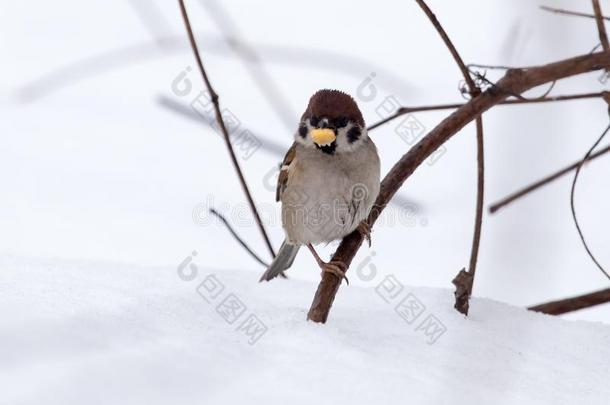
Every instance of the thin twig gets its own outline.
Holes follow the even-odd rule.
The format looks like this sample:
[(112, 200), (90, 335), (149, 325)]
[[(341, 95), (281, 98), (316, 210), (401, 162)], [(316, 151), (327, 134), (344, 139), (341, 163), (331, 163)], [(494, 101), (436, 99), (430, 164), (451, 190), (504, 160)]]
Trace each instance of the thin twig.
[(539, 312), (551, 315), (559, 315), (579, 310), (610, 302), (610, 288), (565, 299), (553, 301), (529, 307), (528, 309), (532, 311)]
[[(527, 101), (531, 101), (539, 99), (544, 99), (548, 96), (555, 86), (556, 82), (552, 82), (546, 91), (538, 97), (530, 98), (517, 94), (510, 94), (514, 97), (519, 100)], [(472, 72), (478, 80), (485, 82), (486, 85), (493, 87), (497, 87), (497, 84), (490, 80), (486, 78), (485, 74), (482, 74), (478, 72)]]
[[(266, 268), (269, 267), (269, 264), (263, 261), (247, 244), (237, 233), (225, 217), (214, 209), (212, 208), (208, 211), (218, 218), (229, 231), (231, 234), (238, 242), (255, 260)], [(283, 278), (287, 278), (284, 272), (280, 272), (280, 276)]]
[[(471, 278), (469, 285), (468, 298), (472, 295), (473, 286), (475, 275), (481, 236), (483, 211), (484, 207), (484, 142), (482, 116), (478, 116), (475, 121), (476, 125), (477, 153), (477, 196), (475, 216), (475, 221), (473, 235), (469, 265), (469, 271)], [(466, 315), (468, 314), (468, 303), (464, 308), (460, 308), (456, 300), (456, 309)]]
[[(610, 67), (607, 54), (599, 52), (575, 57), (524, 70), (516, 69), (508, 70), (503, 78), (498, 81), (498, 88), (506, 90), (489, 89), (466, 103), (448, 116), (403, 155), (383, 179), (378, 197), (367, 221), (372, 228), (380, 214), (396, 192), (421, 164), (436, 150), (469, 123), (476, 119), (479, 115), (508, 98), (511, 93), (519, 94), (546, 83), (561, 79)], [(315, 322), (326, 322), (335, 297), (340, 285), (340, 279), (325, 272), (314, 298), (307, 318)], [(360, 232), (352, 232), (343, 239), (331, 259), (342, 262), (348, 267), (364, 240)]]
[[(572, 11), (558, 8), (555, 8), (543, 5), (539, 7), (543, 10), (558, 14), (573, 16), (592, 18), (596, 18), (595, 14), (591, 14), (585, 13)], [(608, 20), (610, 20), (610, 18), (608, 17), (603, 17), (603, 19)]]
[(459, 54), (435, 15), (423, 0), (416, 0), (416, 1), (420, 7), (428, 17), (450, 52), (459, 68), (470, 91), (471, 95), (476, 95), (477, 87), (471, 77), (467, 68)]
[(185, 25), (191, 46), (201, 74), (212, 101), (215, 110), (216, 120), (223, 134), (227, 148), (229, 152), (232, 162), (250, 206), (252, 213), (255, 218), (258, 227), (268, 248), (271, 257), (275, 257), (275, 253), (271, 243), (258, 212), (238, 162), (234, 151), (232, 147), (228, 131), (225, 125), (221, 112), (219, 104), (219, 98), (212, 86), (206, 72), (200, 55), (183, 0), (178, 0), (181, 12)]
[(475, 63), (470, 63), (466, 65), (469, 71), (471, 71), (471, 68), (489, 69), (492, 70), (506, 70), (519, 68), (522, 69), (526, 69), (529, 67), (523, 66), (519, 66), (497, 65), (479, 64)]
[(212, 17), (212, 18), (220, 29), (225, 40), (229, 46), (242, 60), (252, 78), (285, 126), (289, 130), (288, 134), (292, 134), (293, 130), (296, 130), (295, 123), (298, 118), (294, 111), (290, 107), (290, 101), (285, 95), (269, 73), (265, 70), (264, 66), (254, 48), (249, 45), (245, 39), (241, 36), (237, 27), (232, 20), (230, 15), (223, 7), (222, 3), (214, 0), (204, 0), (200, 2)]
[(225, 217), (214, 209), (212, 208), (208, 211), (218, 218), (222, 222), (232, 235), (245, 250), (259, 263), (265, 267), (269, 267), (269, 264), (263, 261), (246, 243), (237, 233)]
[(159, 47), (165, 47), (166, 43), (163, 38), (167, 37), (167, 34), (171, 32), (171, 28), (163, 13), (159, 8), (157, 2), (146, 0), (129, 0), (128, 2), (132, 7), (136, 13), (142, 24), (150, 34)]
[[(477, 68), (496, 70), (506, 70), (519, 68), (520, 69), (527, 69), (531, 67), (529, 66), (519, 66), (497, 65), (480, 64), (474, 63), (470, 63), (466, 66), (470, 71), (472, 67)], [(594, 52), (599, 48), (601, 44), (599, 43), (588, 53), (592, 53)]]
[(578, 177), (581, 169), (583, 165), (590, 157), (593, 151), (599, 144), (603, 139), (610, 129), (610, 125), (609, 125), (600, 136), (594, 144), (588, 151), (576, 169), (574, 177), (571, 188), (570, 197), (570, 203), (573, 220), (578, 232), (579, 236), (586, 251), (589, 256), (601, 272), (610, 280), (610, 274), (608, 274), (595, 257), (589, 247), (585, 239), (576, 216), (575, 204), (574, 201), (575, 189)]
[[(16, 87), (16, 98), (23, 103), (33, 102), (76, 83), (110, 71), (141, 63), (156, 58), (167, 57), (169, 52), (182, 52), (188, 48), (182, 35), (173, 35), (158, 38), (155, 42), (147, 41), (106, 51), (66, 63)], [(267, 61), (291, 66), (308, 67), (316, 70), (335, 71), (341, 74), (347, 74), (360, 81), (364, 72), (376, 72), (379, 87), (398, 94), (407, 94), (414, 88), (399, 77), (382, 66), (371, 63), (362, 57), (338, 52), (311, 48), (297, 47), (293, 45), (275, 45), (252, 43)], [(232, 54), (224, 40), (207, 33), (206, 52), (217, 54)], [(160, 48), (159, 43), (164, 44)]]
[(592, 0), (592, 3), (595, 15), (596, 23), (597, 25), (600, 42), (605, 53), (606, 52), (610, 51), (610, 47), (607, 36), (601, 8), (598, 0)]
[[(477, 155), (477, 198), (473, 236), (469, 264), (469, 276), (460, 280), (467, 280), (467, 284), (462, 287), (457, 286), (457, 291), (464, 291), (456, 294), (455, 308), (467, 316), (469, 307), (469, 297), (471, 296), (476, 269), (481, 234), (483, 211), (484, 185), (484, 168), (483, 129), (482, 116), (480, 115), (475, 118), (476, 123)], [(480, 90), (471, 77), (469, 71), (446, 32), (432, 11), (427, 5), (424, 0), (416, 0), (420, 7), (428, 17), (450, 52), (459, 68), (468, 87), (469, 93), (471, 97), (475, 97), (480, 94)]]
[[(517, 191), (489, 206), (489, 212), (493, 214), (502, 208), (524, 196), (536, 190), (541, 187), (546, 185), (576, 169), (581, 164), (582, 160), (580, 160), (547, 176)], [(609, 145), (590, 155), (586, 161), (589, 162), (609, 152), (610, 152), (610, 145)]]
[[(215, 120), (214, 114), (200, 109), (196, 111), (187, 104), (184, 104), (170, 97), (159, 95), (156, 99), (157, 104), (163, 108), (196, 122), (205, 124), (211, 128), (216, 129), (212, 124)], [(271, 140), (248, 128), (242, 123), (242, 127), (244, 131), (248, 131), (253, 137), (259, 141), (260, 145), (260, 150), (264, 151), (274, 156), (281, 158), (285, 153), (287, 147), (281, 144)], [(222, 134), (217, 134), (222, 138)]]
[[(466, 104), (464, 103), (452, 103), (450, 104), (445, 104), (424, 106), (412, 107), (401, 107), (392, 115), (382, 120), (375, 123), (368, 127), (368, 132), (395, 119), (403, 115), (411, 113), (430, 111), (434, 111), (460, 108)], [(582, 99), (599, 98), (603, 97), (605, 92), (597, 92), (593, 93), (588, 93), (569, 95), (564, 95), (549, 97), (530, 99), (509, 99), (497, 104), (500, 105), (529, 104), (552, 102), (574, 100)]]

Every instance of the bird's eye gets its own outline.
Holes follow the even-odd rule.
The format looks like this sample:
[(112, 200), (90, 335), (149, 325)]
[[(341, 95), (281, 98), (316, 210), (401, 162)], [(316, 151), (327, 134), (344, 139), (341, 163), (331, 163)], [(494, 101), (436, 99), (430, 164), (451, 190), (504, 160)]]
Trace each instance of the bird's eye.
[(339, 117), (341, 118), (337, 118), (334, 123), (336, 128), (341, 128), (347, 126), (348, 122), (348, 119), (345, 117)]
[(311, 117), (310, 120), (310, 125), (315, 127), (316, 126), (317, 126), (320, 120), (320, 118), (318, 117)]

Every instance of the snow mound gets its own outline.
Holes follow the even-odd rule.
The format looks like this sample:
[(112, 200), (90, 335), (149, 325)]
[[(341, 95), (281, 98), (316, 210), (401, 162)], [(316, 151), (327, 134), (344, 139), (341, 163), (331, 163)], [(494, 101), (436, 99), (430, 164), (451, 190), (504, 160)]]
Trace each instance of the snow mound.
[(129, 265), (4, 257), (0, 259), (0, 358), (1, 404), (171, 404), (343, 404), (395, 403), (470, 404), (607, 404), (610, 397), (610, 325), (561, 320), (485, 299), (474, 299), (469, 319), (453, 311), (451, 290), (408, 287), (389, 274), (374, 274), (368, 288), (342, 286), (326, 326), (304, 320), (317, 285), (295, 280), (280, 280), (259, 285), (257, 271), (230, 271), (198, 267), (190, 256), (179, 265), (150, 268)]

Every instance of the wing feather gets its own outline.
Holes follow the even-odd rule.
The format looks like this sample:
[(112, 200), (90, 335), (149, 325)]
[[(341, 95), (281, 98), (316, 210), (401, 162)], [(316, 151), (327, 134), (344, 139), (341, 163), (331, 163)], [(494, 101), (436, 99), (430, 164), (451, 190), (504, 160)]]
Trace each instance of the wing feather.
[(289, 176), (289, 171), (292, 164), (294, 160), (296, 153), (296, 143), (294, 143), (287, 152), (283, 160), (280, 168), (280, 172), (278, 177), (278, 181), (276, 189), (276, 201), (280, 201), (282, 194), (286, 188)]

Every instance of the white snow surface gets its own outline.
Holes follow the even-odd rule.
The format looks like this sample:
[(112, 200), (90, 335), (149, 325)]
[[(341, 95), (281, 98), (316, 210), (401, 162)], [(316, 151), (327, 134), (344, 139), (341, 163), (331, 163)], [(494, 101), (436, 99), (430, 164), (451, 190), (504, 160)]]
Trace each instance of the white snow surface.
[[(452, 292), (447, 289), (405, 287), (387, 304), (375, 290), (390, 275), (378, 273), (363, 286), (342, 286), (326, 325), (306, 321), (306, 313), (317, 284), (291, 279), (258, 284), (258, 271), (226, 271), (198, 266), (193, 281), (181, 280), (176, 267), (145, 267), (115, 263), (5, 257), (1, 258), (2, 278), (0, 285), (0, 374), (1, 404), (287, 404), (383, 404), (396, 403), (431, 404), (607, 404), (610, 397), (610, 325), (550, 317), (487, 299), (473, 299), (470, 317), (465, 318), (452, 309)], [(223, 298), (233, 293), (247, 308), (233, 324), (228, 324), (215, 309)], [(393, 310), (408, 293), (426, 307), (420, 317), (410, 325)], [(237, 330), (239, 323), (252, 313), (268, 328), (253, 345), (246, 334)], [(212, 274), (225, 288), (208, 304), (197, 291), (197, 287)], [(418, 326), (430, 314), (447, 329), (433, 342)]]

